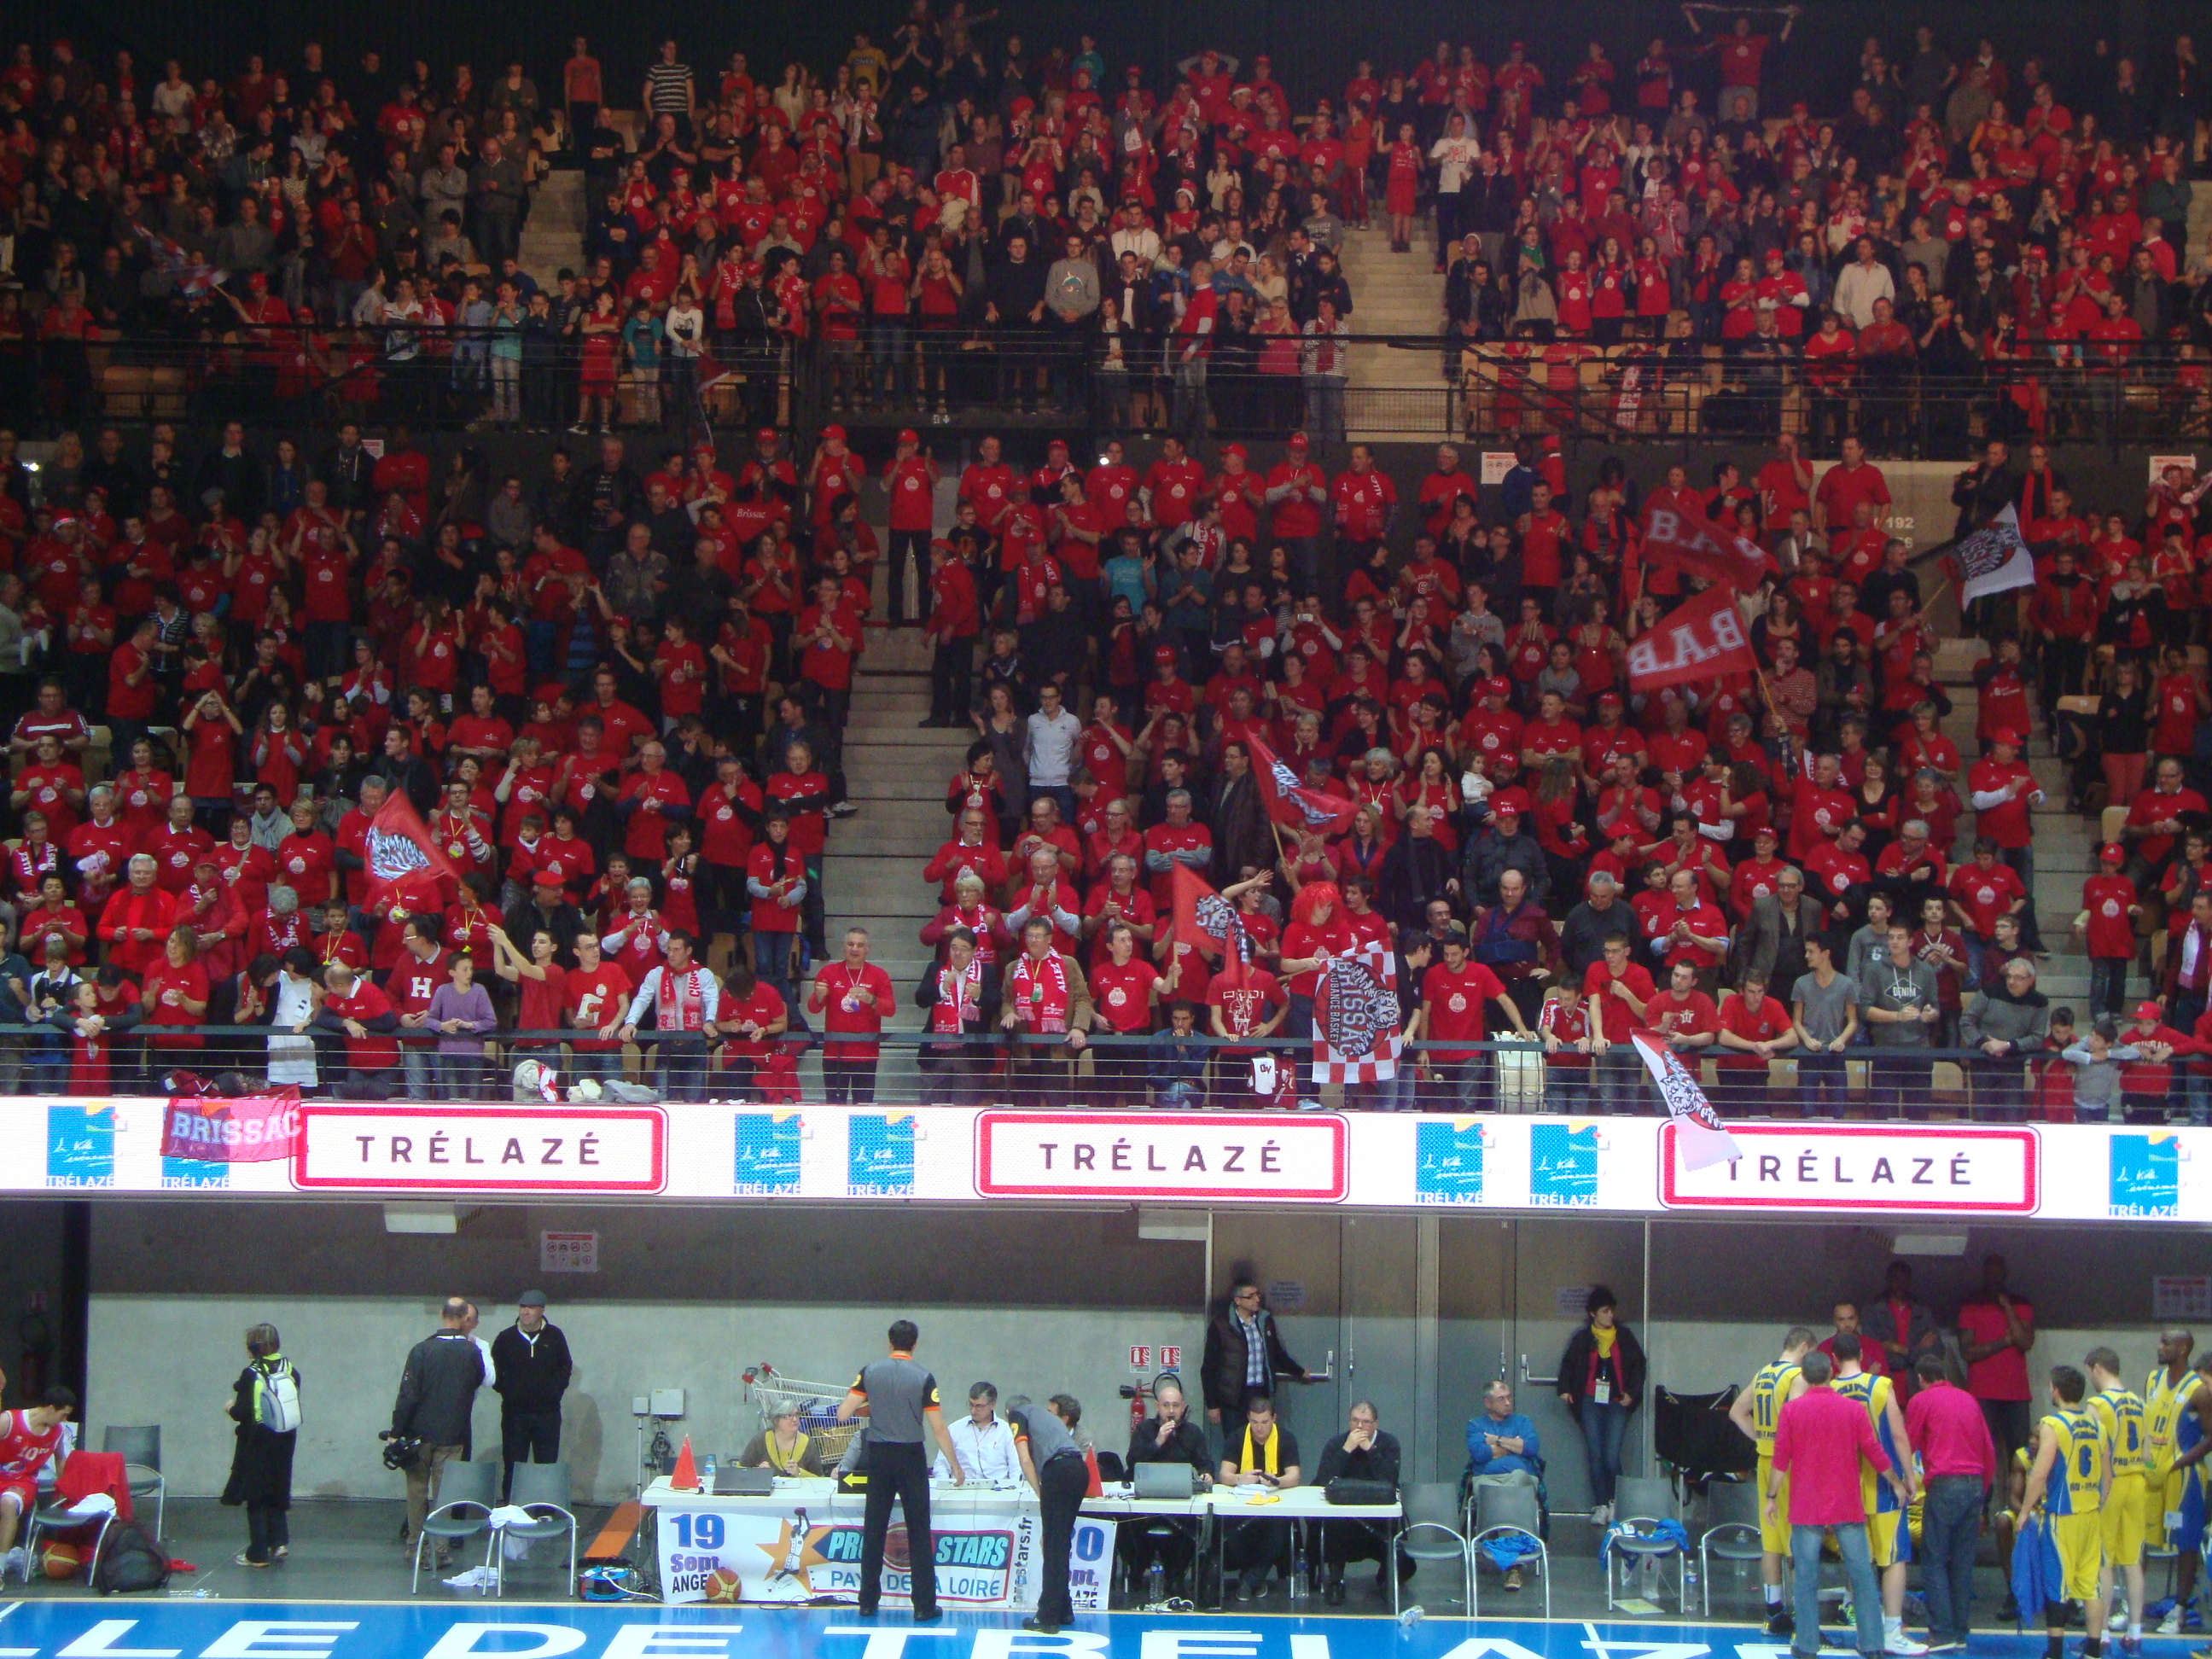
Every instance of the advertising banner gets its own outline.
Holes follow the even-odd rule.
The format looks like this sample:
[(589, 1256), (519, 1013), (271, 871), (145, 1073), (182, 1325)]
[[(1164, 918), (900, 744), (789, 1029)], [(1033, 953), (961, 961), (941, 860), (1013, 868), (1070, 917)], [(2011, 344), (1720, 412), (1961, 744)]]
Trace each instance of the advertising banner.
[[(749, 1512), (719, 1507), (690, 1510), (662, 1506), (657, 1512), (661, 1585), (664, 1601), (802, 1605), (820, 1598), (858, 1600), (863, 1527), (857, 1513), (811, 1515), (805, 1505), (796, 1505), (787, 1514)], [(952, 1520), (933, 1528), (938, 1597), (950, 1607), (1034, 1607), (1034, 1593), (1024, 1596), (1037, 1528), (1037, 1512), (1009, 1505), (1002, 1516)], [(895, 1519), (887, 1535), (881, 1594), (886, 1604), (910, 1600), (912, 1580), (908, 1533), (902, 1521)]]
[(308, 1100), (290, 1114), (259, 1103), (178, 1103), (146, 1098), (55, 1099), (0, 1097), (0, 1194), (477, 1197), (511, 1195), (743, 1202), (1083, 1203), (1588, 1213), (2010, 1217), (2201, 1227), (2212, 1223), (2212, 1127), (1758, 1119), (1725, 1124), (1740, 1155), (1707, 1163), (1689, 1155), (1686, 1119), (1503, 1113), (1189, 1112), (694, 1104), (681, 1106), (392, 1105)]

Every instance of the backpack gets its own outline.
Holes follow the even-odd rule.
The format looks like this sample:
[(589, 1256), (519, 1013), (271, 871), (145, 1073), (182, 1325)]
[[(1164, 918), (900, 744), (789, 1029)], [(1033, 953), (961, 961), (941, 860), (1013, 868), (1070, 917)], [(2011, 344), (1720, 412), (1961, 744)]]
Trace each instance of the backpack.
[(264, 1372), (262, 1425), (272, 1432), (283, 1433), (295, 1431), (301, 1426), (301, 1416), (297, 1377), (288, 1363), (281, 1368)]
[(167, 1552), (151, 1531), (134, 1522), (119, 1522), (111, 1527), (102, 1540), (91, 1577), (95, 1589), (101, 1595), (156, 1590), (166, 1585), (171, 1573)]

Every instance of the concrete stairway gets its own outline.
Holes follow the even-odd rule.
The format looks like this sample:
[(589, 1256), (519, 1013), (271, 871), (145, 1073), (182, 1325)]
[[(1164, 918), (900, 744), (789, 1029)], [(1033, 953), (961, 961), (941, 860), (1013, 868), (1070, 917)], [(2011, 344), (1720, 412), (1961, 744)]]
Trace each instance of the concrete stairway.
[[(1352, 324), (1356, 335), (1438, 336), (1444, 320), (1444, 278), (1432, 270), (1436, 248), (1431, 223), (1417, 219), (1410, 252), (1394, 252), (1385, 229), (1354, 228), (1347, 233), (1340, 262), (1353, 298)], [(1348, 353), (1347, 420), (1352, 440), (1365, 441), (1427, 441), (1442, 429), (1440, 356), (1428, 351), (1356, 343)]]
[[(2027, 757), (2046, 799), (2032, 811), (2036, 881), (2033, 899), (2049, 959), (2041, 964), (2037, 986), (2056, 1006), (2071, 1006), (2077, 1014), (2077, 1028), (2087, 1029), (2089, 965), (2084, 944), (2070, 930), (2081, 909), (2081, 884), (2096, 866), (2097, 822), (2068, 810), (2067, 763), (2055, 756), (2046, 728), (2030, 740)], [(1970, 767), (1979, 750), (1974, 733), (1978, 697), (1971, 678), (1973, 665), (1986, 655), (1986, 647), (1977, 639), (1944, 641), (1936, 653), (1937, 678), (1953, 701), (1953, 712), (1942, 726)], [(1953, 854), (1954, 864), (1972, 860), (1974, 816), (1970, 808), (1961, 815)], [(2130, 970), (2128, 1003), (2150, 992), (2148, 981), (2139, 967)]]
[[(929, 652), (918, 629), (890, 629), (870, 623), (843, 741), (848, 797), (860, 810), (834, 824), (823, 862), (828, 945), (833, 958), (842, 953), (844, 931), (857, 925), (870, 933), (871, 958), (884, 968), (895, 986), (899, 1005), (886, 1029), (909, 1031), (923, 1028), (912, 995), (931, 953), (919, 942), (919, 929), (938, 913), (934, 886), (922, 880), (922, 869), (949, 834), (945, 787), (963, 763), (974, 731), (922, 729), (918, 723), (927, 715)], [(913, 1050), (884, 1051), (878, 1085), (887, 1097), (904, 1102), (916, 1098)], [(864, 509), (884, 537), (882, 491), (872, 479), (863, 495)], [(948, 464), (939, 503), (948, 519), (957, 468)], [(873, 617), (887, 614), (884, 568), (878, 564)]]
[(578, 169), (550, 172), (537, 191), (523, 230), (519, 254), (520, 264), (544, 287), (551, 288), (561, 268), (580, 270), (583, 263), (584, 234), (588, 216), (584, 174)]

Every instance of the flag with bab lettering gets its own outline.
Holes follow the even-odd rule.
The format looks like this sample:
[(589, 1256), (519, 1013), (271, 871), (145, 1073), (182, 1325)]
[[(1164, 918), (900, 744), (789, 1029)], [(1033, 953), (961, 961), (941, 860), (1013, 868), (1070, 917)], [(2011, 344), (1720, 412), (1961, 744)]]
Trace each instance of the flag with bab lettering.
[(1754, 672), (1756, 663), (1734, 593), (1726, 586), (1714, 586), (1674, 611), (1632, 643), (1626, 659), (1632, 689), (1644, 691), (1685, 681), (1714, 679), (1728, 672)]
[(1644, 527), (1643, 556), (1647, 564), (1679, 570), (1747, 593), (1754, 591), (1774, 568), (1769, 556), (1758, 546), (1713, 521), (1685, 514), (1671, 508), (1654, 507)]

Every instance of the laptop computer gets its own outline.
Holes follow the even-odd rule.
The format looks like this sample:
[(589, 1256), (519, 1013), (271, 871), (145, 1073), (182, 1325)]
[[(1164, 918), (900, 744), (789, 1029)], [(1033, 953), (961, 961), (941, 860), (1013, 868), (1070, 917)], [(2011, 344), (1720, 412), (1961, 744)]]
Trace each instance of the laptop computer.
[(1194, 1486), (1194, 1469), (1188, 1463), (1146, 1462), (1135, 1464), (1132, 1469), (1133, 1496), (1139, 1500), (1165, 1500), (1187, 1499), (1192, 1496)]
[(743, 1468), (719, 1466), (716, 1472), (713, 1496), (769, 1496), (774, 1493), (775, 1472), (769, 1468)]

